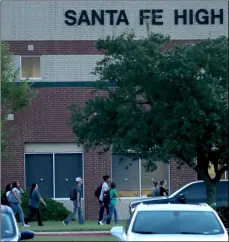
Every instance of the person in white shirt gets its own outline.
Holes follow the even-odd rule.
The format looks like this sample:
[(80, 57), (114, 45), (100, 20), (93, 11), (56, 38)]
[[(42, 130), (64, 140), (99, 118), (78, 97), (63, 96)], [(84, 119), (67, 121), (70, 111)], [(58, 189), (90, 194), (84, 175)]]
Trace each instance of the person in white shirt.
[[(110, 177), (108, 175), (104, 175), (103, 177), (103, 181), (104, 181), (102, 185), (101, 194), (100, 192), (99, 203), (100, 207), (99, 216), (98, 225), (100, 220), (101, 221), (102, 221), (104, 214), (104, 210), (105, 208), (108, 216), (109, 213), (109, 209), (108, 205), (104, 205), (103, 200), (103, 196), (104, 192), (109, 190), (108, 182), (109, 182)], [(107, 224), (110, 224), (110, 220), (109, 221), (108, 219)]]
[(21, 189), (18, 181), (14, 181), (12, 185), (12, 189), (8, 196), (9, 204), (13, 211), (15, 215), (18, 214), (19, 214), (20, 220), (22, 224), (22, 226), (27, 227), (31, 226), (27, 224), (26, 225), (24, 218), (24, 214), (21, 205), (22, 201), (21, 200), (21, 194), (25, 192), (23, 191), (22, 187)]

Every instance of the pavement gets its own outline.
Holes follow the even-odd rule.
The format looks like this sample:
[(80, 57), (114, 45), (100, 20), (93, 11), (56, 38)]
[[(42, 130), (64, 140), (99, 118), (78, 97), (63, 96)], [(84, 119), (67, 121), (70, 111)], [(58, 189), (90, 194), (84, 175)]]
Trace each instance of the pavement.
[(106, 236), (111, 235), (110, 231), (80, 231), (76, 232), (72, 231), (74, 232), (36, 232), (35, 235), (38, 236)]

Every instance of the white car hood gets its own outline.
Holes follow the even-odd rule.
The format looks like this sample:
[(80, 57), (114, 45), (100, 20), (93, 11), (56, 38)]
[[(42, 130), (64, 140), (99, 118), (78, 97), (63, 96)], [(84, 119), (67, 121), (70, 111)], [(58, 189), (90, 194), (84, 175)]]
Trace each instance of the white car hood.
[(150, 197), (138, 199), (130, 203), (132, 205), (133, 204), (134, 205), (136, 203), (141, 203), (142, 202), (151, 200), (151, 201), (155, 200), (153, 201), (158, 200), (167, 199), (169, 198), (164, 196), (161, 196), (157, 197), (152, 197), (154, 198)]
[(169, 234), (162, 234), (148, 235), (131, 233), (128, 237), (127, 240), (128, 241), (228, 241), (228, 236), (227, 234), (213, 235), (187, 235), (173, 234), (175, 235)]

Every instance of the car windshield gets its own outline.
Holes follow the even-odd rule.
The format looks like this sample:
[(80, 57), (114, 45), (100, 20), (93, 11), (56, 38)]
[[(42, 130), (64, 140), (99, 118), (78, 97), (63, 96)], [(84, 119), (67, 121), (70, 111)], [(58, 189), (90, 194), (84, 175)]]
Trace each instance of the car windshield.
[(132, 229), (132, 232), (142, 234), (201, 234), (205, 235), (220, 234), (224, 233), (223, 229), (217, 218), (213, 212), (195, 211), (139, 211), (136, 216)]
[(9, 213), (2, 212), (1, 215), (1, 237), (2, 239), (11, 238), (15, 237), (17, 232), (16, 233), (16, 229), (14, 221), (12, 215)]

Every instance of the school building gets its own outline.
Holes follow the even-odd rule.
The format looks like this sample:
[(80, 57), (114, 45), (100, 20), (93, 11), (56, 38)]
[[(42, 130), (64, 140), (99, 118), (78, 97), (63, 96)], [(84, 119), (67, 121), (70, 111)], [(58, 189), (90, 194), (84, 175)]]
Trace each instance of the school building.
[[(94, 195), (94, 191), (101, 181), (103, 175), (109, 174), (117, 184), (117, 188), (122, 198), (124, 206), (117, 205), (121, 220), (128, 215), (127, 206), (132, 200), (150, 193), (153, 186), (153, 182), (164, 179), (168, 181), (168, 188), (171, 193), (186, 184), (197, 179), (196, 173), (184, 165), (179, 171), (175, 163), (165, 164), (159, 163), (157, 171), (149, 173), (145, 172), (141, 161), (135, 163), (127, 169), (126, 164), (119, 164), (119, 155), (110, 153), (99, 155), (97, 149), (85, 153), (83, 145), (79, 147), (75, 144), (75, 138), (69, 125), (70, 115), (68, 107), (74, 103), (85, 105), (86, 101), (94, 96), (91, 85), (97, 78), (91, 74), (97, 62), (103, 58), (103, 53), (95, 48), (96, 40), (111, 35), (117, 36), (125, 31), (133, 29), (138, 38), (145, 37), (147, 33), (147, 26), (153, 32), (171, 36), (171, 45), (189, 43), (195, 43), (200, 40), (210, 38), (216, 38), (223, 35), (228, 37), (228, 0), (166, 0), (162, 1), (150, 0), (26, 0), (10, 1), (1, 1), (1, 40), (7, 42), (14, 56), (15, 62), (20, 71), (18, 81), (28, 78), (33, 83), (32, 87), (36, 90), (36, 95), (31, 105), (19, 112), (9, 115), (6, 127), (15, 139), (9, 151), (13, 158), (9, 161), (1, 163), (1, 183), (3, 188), (8, 183), (17, 180), (27, 188), (34, 182), (38, 183), (43, 196), (48, 196), (63, 203), (67, 208), (71, 208), (71, 203), (68, 198), (69, 192), (75, 182), (75, 178), (79, 176), (84, 178), (83, 193), (83, 206), (86, 219), (96, 219), (98, 215), (98, 202)], [(225, 178), (229, 176), (225, 174)]]

